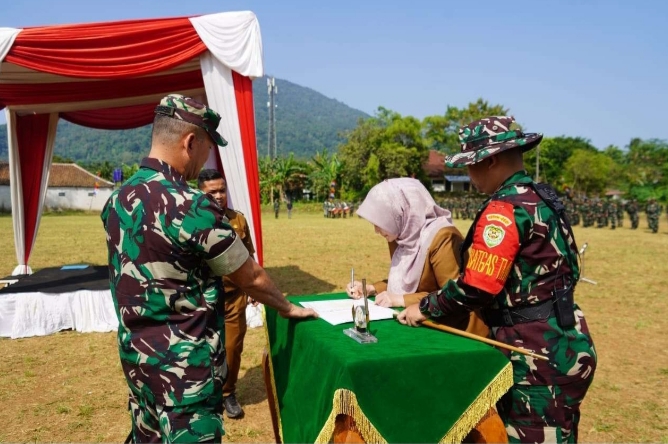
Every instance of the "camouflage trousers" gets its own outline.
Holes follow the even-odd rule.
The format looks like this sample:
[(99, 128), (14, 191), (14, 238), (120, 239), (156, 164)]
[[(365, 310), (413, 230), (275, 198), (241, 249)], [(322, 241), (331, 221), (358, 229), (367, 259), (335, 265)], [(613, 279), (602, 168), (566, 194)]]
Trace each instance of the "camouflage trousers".
[(129, 407), (131, 414), (133, 443), (151, 443), (202, 442), (220, 443), (224, 434), (222, 414), (223, 410), (221, 386), (216, 388), (212, 397), (203, 402), (187, 405), (170, 407), (154, 404), (130, 392), (129, 399)]
[(639, 217), (637, 213), (632, 213), (631, 215), (630, 213), (631, 227), (633, 229), (637, 229), (639, 224)]
[(649, 227), (652, 231), (654, 233), (658, 232), (659, 224), (659, 216), (657, 215), (648, 215), (648, 225)]
[(580, 406), (593, 378), (589, 378), (568, 384), (551, 386), (523, 385), (515, 384), (497, 404), (498, 411), (506, 426), (509, 443), (529, 442), (534, 443), (577, 443), (578, 425), (580, 417)]

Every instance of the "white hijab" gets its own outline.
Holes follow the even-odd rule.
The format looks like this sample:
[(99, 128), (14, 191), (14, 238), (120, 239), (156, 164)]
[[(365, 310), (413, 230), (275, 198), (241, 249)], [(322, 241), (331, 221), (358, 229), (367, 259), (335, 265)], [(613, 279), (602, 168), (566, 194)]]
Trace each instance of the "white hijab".
[(414, 293), (417, 289), (424, 266), (427, 252), (435, 235), (441, 228), (453, 226), (451, 212), (438, 206), (424, 186), (418, 180), (409, 178), (387, 179), (372, 188), (358, 210), (357, 214), (387, 232), (397, 236), (397, 248), (393, 254), (388, 279), (388, 291), (397, 294), (405, 294)]

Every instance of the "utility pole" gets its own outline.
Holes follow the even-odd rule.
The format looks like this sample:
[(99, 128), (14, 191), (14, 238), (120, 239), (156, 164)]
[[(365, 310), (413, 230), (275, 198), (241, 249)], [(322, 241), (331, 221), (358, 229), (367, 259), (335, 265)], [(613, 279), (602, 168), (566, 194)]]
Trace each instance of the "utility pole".
[(267, 84), (269, 99), (267, 103), (269, 113), (268, 138), (267, 137), (268, 151), (268, 156), (275, 158), (277, 157), (276, 122), (275, 121), (275, 110), (277, 106), (275, 102), (275, 97), (278, 92), (274, 77), (267, 77)]

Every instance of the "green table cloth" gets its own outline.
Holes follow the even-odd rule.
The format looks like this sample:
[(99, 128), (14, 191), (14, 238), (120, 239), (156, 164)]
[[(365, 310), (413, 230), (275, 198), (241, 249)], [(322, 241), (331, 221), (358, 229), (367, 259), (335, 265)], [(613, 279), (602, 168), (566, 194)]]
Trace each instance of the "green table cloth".
[[(267, 335), (271, 374), (282, 442), (329, 442), (333, 435), (336, 414), (344, 414), (354, 417), (357, 428), (366, 442), (460, 442), (496, 402), (512, 385), (512, 366), (501, 352), (486, 344), (424, 327), (413, 328), (402, 325), (395, 320), (372, 321), (370, 330), (379, 340), (373, 344), (360, 344), (344, 334), (343, 330), (352, 326), (352, 322), (334, 326), (320, 319), (290, 320), (281, 318), (276, 311), (267, 307), (265, 327)], [(345, 293), (288, 297), (291, 302), (346, 299)]]

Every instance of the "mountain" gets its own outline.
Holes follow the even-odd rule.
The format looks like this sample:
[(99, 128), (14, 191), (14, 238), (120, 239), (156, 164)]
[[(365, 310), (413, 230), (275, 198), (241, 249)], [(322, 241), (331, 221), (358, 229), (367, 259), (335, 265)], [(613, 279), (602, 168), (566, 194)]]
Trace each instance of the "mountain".
[[(276, 109), (276, 135), (278, 156), (293, 152), (297, 158), (309, 158), (317, 151), (327, 148), (332, 152), (340, 142), (339, 133), (356, 127), (359, 119), (370, 117), (366, 113), (352, 108), (337, 100), (328, 98), (312, 89), (295, 84), (285, 80), (276, 79), (277, 93), (275, 97)], [(268, 96), (266, 78), (253, 81), (253, 88), (258, 152), (262, 156), (267, 156), (268, 116)]]
[[(293, 152), (296, 158), (308, 159), (317, 151), (327, 148), (332, 152), (340, 142), (339, 133), (354, 128), (357, 124), (358, 119), (370, 117), (363, 112), (352, 108), (337, 100), (329, 98), (309, 88), (300, 86), (286, 80), (276, 79), (278, 93), (275, 98), (276, 108), (276, 130), (279, 157)], [(99, 130), (86, 128), (61, 120), (59, 123), (54, 152), (58, 156), (86, 164), (108, 161), (115, 165), (136, 163), (149, 152), (151, 132), (150, 126), (129, 130)], [(253, 82), (254, 103), (256, 119), (257, 148), (260, 156), (267, 156), (268, 116), (268, 95), (265, 77)], [(6, 125), (0, 125), (0, 160), (8, 160)]]

